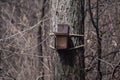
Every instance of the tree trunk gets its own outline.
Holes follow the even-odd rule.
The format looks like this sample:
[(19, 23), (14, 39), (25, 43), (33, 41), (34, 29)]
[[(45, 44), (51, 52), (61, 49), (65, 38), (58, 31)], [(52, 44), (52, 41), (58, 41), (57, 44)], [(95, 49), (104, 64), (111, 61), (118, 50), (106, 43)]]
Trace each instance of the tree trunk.
[[(84, 47), (76, 49), (70, 50), (66, 50), (60, 51), (54, 50), (47, 46), (45, 45), (51, 44), (52, 40), (53, 41), (55, 40), (51, 38), (51, 39), (48, 40), (47, 43), (44, 43), (44, 47), (43, 54), (45, 56), (50, 56), (50, 60), (49, 58), (46, 58), (42, 61), (44, 61), (44, 65), (46, 66), (46, 69), (44, 69), (44, 74), (45, 80), (85, 80), (85, 72), (84, 67), (85, 69), (84, 60)], [(44, 29), (46, 33), (47, 34), (51, 32), (53, 32), (55, 31), (57, 27), (55, 26), (58, 24), (68, 24), (70, 27), (70, 33), (80, 34), (84, 34), (84, 0), (52, 0), (51, 3), (51, 17), (52, 15), (50, 29), (48, 28)], [(73, 47), (79, 45), (84, 44), (84, 39), (80, 37), (73, 38), (69, 37), (68, 44), (69, 42), (69, 47)], [(46, 35), (46, 36), (47, 37), (49, 35)], [(51, 75), (48, 75), (49, 74)]]

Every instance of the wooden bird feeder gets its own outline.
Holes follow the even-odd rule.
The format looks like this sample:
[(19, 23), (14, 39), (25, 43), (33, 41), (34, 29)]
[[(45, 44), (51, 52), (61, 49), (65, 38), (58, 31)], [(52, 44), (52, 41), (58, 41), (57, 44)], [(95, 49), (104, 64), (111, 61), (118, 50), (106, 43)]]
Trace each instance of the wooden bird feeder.
[[(58, 24), (56, 28), (56, 31), (52, 33), (49, 34), (52, 36), (54, 35), (56, 37), (54, 39), (55, 43), (54, 41), (54, 46), (50, 46), (51, 48), (59, 50), (66, 49), (68, 49), (68, 37), (80, 37), (84, 35), (73, 34), (69, 34), (69, 25), (65, 24)], [(76, 48), (83, 47), (83, 44), (82, 46), (81, 45), (79, 46), (74, 47)], [(73, 48), (72, 48), (70, 49), (75, 49)]]
[(57, 27), (57, 29), (55, 33), (54, 32), (55, 38), (55, 48), (58, 49), (67, 49), (68, 47), (68, 40), (69, 30), (69, 26), (66, 24), (58, 24)]

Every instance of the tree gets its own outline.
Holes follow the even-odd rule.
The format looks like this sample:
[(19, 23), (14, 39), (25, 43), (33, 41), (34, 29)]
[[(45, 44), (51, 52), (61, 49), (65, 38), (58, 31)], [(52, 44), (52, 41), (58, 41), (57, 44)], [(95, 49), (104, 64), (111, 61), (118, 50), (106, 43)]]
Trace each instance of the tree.
[[(89, 10), (88, 9), (90, 16), (90, 22), (93, 24), (88, 24), (93, 26), (94, 29), (90, 31), (94, 32), (94, 37), (97, 37), (95, 38), (92, 37), (92, 41), (96, 41), (91, 43), (95, 43), (94, 44), (96, 43), (96, 45), (94, 45), (94, 47), (97, 47), (93, 49), (95, 50), (94, 51), (91, 55), (92, 58), (90, 63), (93, 63), (94, 64), (90, 71), (95, 70), (93, 69), (97, 70), (97, 77), (95, 77), (99, 80), (110, 79), (111, 76), (110, 75), (115, 72), (114, 71), (116, 66), (113, 65), (113, 62), (114, 64), (115, 62), (117, 66), (119, 63), (119, 62), (117, 64), (116, 61), (117, 60), (119, 61), (117, 57), (116, 55), (119, 54), (119, 45), (117, 45), (117, 43), (119, 40), (117, 42), (117, 38), (119, 38), (116, 36), (120, 33), (117, 33), (117, 28), (119, 31), (118, 25), (120, 24), (116, 22), (118, 22), (118, 18), (115, 16), (118, 16), (118, 6), (119, 2), (116, 0), (117, 1), (109, 0), (111, 1), (101, 0), (92, 0), (94, 1), (88, 0)], [(109, 6), (112, 5), (114, 4), (114, 9), (113, 6)], [(111, 37), (117, 37), (116, 39), (115, 41), (115, 38)], [(93, 57), (92, 55), (94, 53), (95, 53)], [(109, 35), (109, 37), (105, 37), (107, 36)], [(111, 41), (113, 41), (112, 43), (111, 45)], [(108, 67), (110, 68), (106, 68), (106, 66)], [(113, 68), (113, 72), (112, 70), (111, 68)], [(88, 28), (91, 29), (92, 27)], [(96, 59), (97, 61), (94, 60)], [(94, 65), (97, 64), (96, 66)], [(104, 71), (107, 70), (106, 72)], [(112, 23), (112, 27), (111, 25)], [(93, 44), (92, 46), (93, 48)], [(97, 52), (97, 56), (96, 54)], [(94, 79), (93, 77), (92, 79)], [(118, 71), (119, 73), (119, 70)]]
[(88, 0), (89, 7), (89, 11), (92, 23), (96, 31), (97, 37), (97, 48), (98, 58), (98, 62), (97, 71), (98, 69), (97, 78), (98, 80), (102, 80), (101, 66), (101, 60), (100, 62), (102, 52), (101, 41), (101, 39), (99, 27), (99, 0), (96, 1), (97, 6), (96, 7), (96, 21), (94, 21), (93, 16), (93, 14), (91, 10), (91, 4), (90, 0)]
[[(59, 51), (51, 49), (49, 46), (46, 46), (54, 39), (50, 39), (43, 44), (43, 48), (42, 48), (44, 57), (45, 56), (50, 56), (50, 59), (46, 58), (43, 59), (44, 65), (48, 66), (50, 68), (45, 68), (43, 74), (48, 76), (44, 76), (44, 79), (47, 80), (81, 80), (85, 80), (85, 71), (84, 54), (84, 47), (83, 47), (76, 49), (63, 51)], [(49, 26), (45, 24), (49, 22), (45, 22), (44, 24), (44, 27), (41, 28), (43, 28), (45, 33), (48, 34), (52, 32), (56, 29), (56, 25), (59, 24), (68, 24), (70, 27), (70, 33), (80, 34), (84, 34), (84, 5), (85, 1), (83, 0), (51, 0), (51, 11), (50, 9), (51, 14), (52, 18), (51, 16), (50, 28), (47, 27)], [(74, 39), (69, 38), (69, 46), (72, 47), (79, 45), (85, 44), (84, 43), (84, 38), (78, 37), (76, 38), (72, 38)], [(42, 36), (45, 38), (49, 36), (47, 35)], [(49, 74), (51, 75), (46, 75)]]

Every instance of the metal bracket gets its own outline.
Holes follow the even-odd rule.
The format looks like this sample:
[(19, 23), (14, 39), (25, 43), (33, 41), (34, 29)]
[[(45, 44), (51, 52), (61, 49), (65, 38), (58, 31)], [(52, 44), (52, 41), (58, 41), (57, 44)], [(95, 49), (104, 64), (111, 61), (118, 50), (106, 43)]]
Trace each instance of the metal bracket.
[[(67, 36), (72, 37), (83, 37), (85, 35), (79, 34), (70, 34)], [(56, 35), (53, 33), (48, 34), (51, 36), (52, 36)]]
[[(67, 36), (66, 35), (70, 37), (83, 37), (85, 35), (79, 34), (64, 34), (63, 35)], [(71, 48), (66, 48), (66, 50), (70, 50), (77, 49), (85, 46), (83, 45), (78, 45), (80, 46), (76, 46)], [(51, 33), (48, 35), (52, 36), (56, 36), (59, 35), (57, 36), (62, 35), (61, 33), (59, 33), (61, 34), (57, 33)], [(56, 50), (56, 48), (51, 45), (49, 47)], [(58, 50), (59, 50), (59, 49), (58, 48)]]
[(84, 45), (78, 45), (80, 46), (71, 47), (73, 48), (68, 48), (68, 50), (78, 49), (79, 48), (84, 47)]
[[(83, 45), (78, 45), (80, 46), (76, 46), (71, 48), (65, 49), (68, 50), (72, 50), (77, 49), (85, 46)], [(49, 47), (55, 50), (56, 50), (56, 48), (50, 45)]]

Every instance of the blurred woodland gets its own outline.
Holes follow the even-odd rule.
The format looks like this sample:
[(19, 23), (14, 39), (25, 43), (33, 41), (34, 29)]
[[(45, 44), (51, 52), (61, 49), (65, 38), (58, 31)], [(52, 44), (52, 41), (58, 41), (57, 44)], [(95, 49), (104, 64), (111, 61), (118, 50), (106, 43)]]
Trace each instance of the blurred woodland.
[[(0, 0), (0, 80), (120, 80), (120, 0)], [(84, 44), (84, 47), (71, 50), (61, 51), (59, 52), (49, 47), (55, 41), (49, 34), (55, 31), (57, 24), (68, 24), (70, 27), (70, 33), (75, 34), (82, 34), (85, 36), (82, 38), (76, 38), (72, 37), (69, 42), (70, 47), (81, 45)]]

